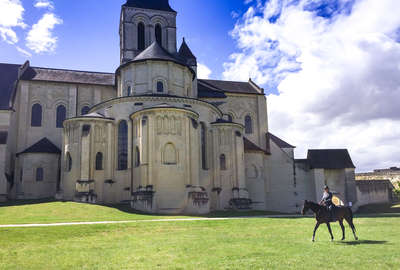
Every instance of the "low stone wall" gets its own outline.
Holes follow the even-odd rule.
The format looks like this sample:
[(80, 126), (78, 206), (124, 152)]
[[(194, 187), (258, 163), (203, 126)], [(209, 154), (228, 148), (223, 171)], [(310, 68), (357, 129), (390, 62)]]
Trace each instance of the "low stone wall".
[(358, 207), (359, 206), (371, 204), (386, 203), (390, 203), (392, 200), (392, 196), (393, 186), (389, 180), (365, 180), (361, 181), (356, 181), (358, 203)]
[(356, 180), (363, 180), (361, 181), (370, 180), (368, 181), (375, 180), (390, 180), (393, 185), (399, 188), (400, 188), (400, 169), (391, 169), (393, 170), (387, 169), (389, 170), (375, 170), (374, 172), (364, 173), (357, 173), (356, 176)]

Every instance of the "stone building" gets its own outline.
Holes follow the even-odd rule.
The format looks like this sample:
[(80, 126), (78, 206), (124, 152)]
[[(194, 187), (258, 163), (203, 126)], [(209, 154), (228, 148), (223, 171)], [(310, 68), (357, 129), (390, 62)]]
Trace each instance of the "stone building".
[(392, 168), (384, 169), (377, 169), (372, 172), (362, 173), (357, 173), (356, 176), (356, 180), (365, 181), (365, 180), (369, 181), (380, 180), (390, 180), (390, 181), (395, 187), (400, 188), (400, 168), (396, 167), (390, 167)]
[(249, 209), (298, 212), (305, 199), (316, 201), (320, 199), (324, 184), (331, 185), (339, 204), (357, 203), (354, 173), (355, 168), (347, 150), (310, 150), (307, 159), (297, 161), (294, 157), (294, 147), (270, 133), (268, 126), (267, 101), (263, 90), (252, 81), (240, 82), (198, 79), (197, 74), (197, 60), (184, 39), (178, 50), (176, 38), (176, 13), (166, 0), (128, 0), (122, 7), (120, 23), (120, 65), (115, 73), (103, 73), (33, 67), (28, 61), (24, 65), (0, 64), (0, 199), (31, 199), (56, 196), (60, 199), (109, 204), (127, 202), (135, 209), (147, 212), (196, 214), (229, 209)]

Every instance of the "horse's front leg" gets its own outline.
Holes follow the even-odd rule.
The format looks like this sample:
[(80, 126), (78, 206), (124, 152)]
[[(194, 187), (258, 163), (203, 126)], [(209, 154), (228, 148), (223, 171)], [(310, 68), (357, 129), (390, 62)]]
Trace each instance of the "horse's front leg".
[(327, 225), (329, 232), (331, 236), (331, 241), (334, 241), (334, 237), (332, 233), (331, 227), (329, 222), (328, 221)]
[(316, 232), (320, 225), (320, 224), (317, 220), (317, 222), (314, 229), (313, 234), (312, 242), (315, 242), (315, 238)]

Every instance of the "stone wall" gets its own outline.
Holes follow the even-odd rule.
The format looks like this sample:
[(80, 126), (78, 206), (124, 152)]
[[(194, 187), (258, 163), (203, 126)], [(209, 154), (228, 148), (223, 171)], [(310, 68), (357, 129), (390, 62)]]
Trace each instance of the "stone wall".
[(398, 188), (400, 188), (400, 169), (398, 168), (393, 168), (389, 169), (375, 170), (374, 172), (362, 173), (357, 173), (356, 176), (356, 180), (390, 180), (392, 184)]
[(6, 153), (6, 145), (0, 145), (0, 202), (5, 201), (7, 197), (7, 180), (5, 175)]
[(366, 205), (370, 204), (387, 203), (391, 202), (392, 191), (393, 187), (390, 182), (391, 181), (385, 180), (366, 180), (362, 181), (356, 181), (356, 186), (358, 201), (358, 206)]

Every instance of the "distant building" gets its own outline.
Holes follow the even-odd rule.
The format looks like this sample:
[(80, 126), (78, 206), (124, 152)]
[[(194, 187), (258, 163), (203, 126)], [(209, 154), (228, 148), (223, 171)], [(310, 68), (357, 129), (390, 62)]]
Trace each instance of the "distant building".
[(184, 39), (178, 51), (176, 37), (176, 13), (166, 0), (129, 0), (122, 7), (120, 23), (120, 65), (115, 73), (104, 73), (32, 67), (28, 61), (24, 65), (0, 64), (0, 199), (31, 199), (56, 196), (65, 200), (107, 204), (129, 202), (137, 210), (160, 213), (206, 213), (217, 210), (236, 209), (249, 209), (298, 212), (305, 199), (320, 201), (324, 185), (330, 185), (338, 204), (357, 203), (355, 167), (347, 150), (310, 150), (306, 160), (294, 159), (294, 147), (269, 132), (268, 124), (267, 103), (264, 91), (252, 81), (240, 82), (198, 79), (197, 74), (197, 60)]
[(393, 185), (398, 188), (400, 188), (399, 183), (400, 185), (400, 168), (396, 167), (390, 167), (392, 168), (384, 169), (377, 169), (372, 172), (362, 173), (357, 173), (356, 176), (356, 180), (390, 180), (392, 184)]

